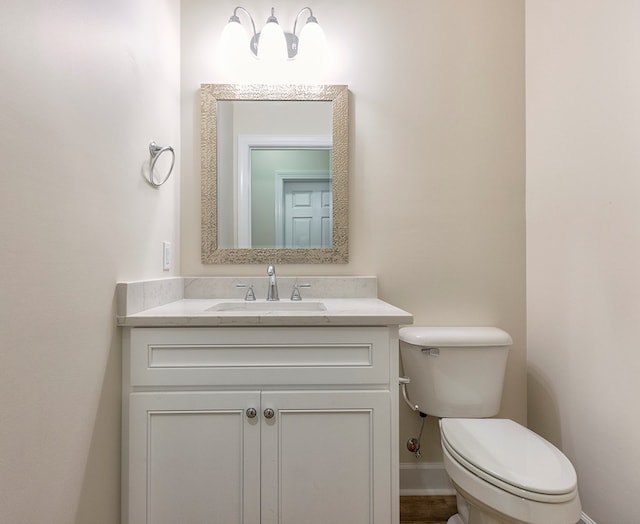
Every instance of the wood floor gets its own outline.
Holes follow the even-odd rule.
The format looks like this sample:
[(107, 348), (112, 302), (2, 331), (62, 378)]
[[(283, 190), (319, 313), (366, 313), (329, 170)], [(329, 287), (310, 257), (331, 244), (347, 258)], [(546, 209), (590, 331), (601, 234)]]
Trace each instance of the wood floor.
[(448, 518), (457, 513), (455, 496), (400, 496), (400, 520), (401, 524), (446, 524)]

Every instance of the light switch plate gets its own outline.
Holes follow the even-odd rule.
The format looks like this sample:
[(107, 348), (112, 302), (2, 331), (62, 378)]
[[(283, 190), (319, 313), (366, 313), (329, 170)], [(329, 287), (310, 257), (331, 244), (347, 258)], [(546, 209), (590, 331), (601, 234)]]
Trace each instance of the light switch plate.
[(167, 271), (171, 269), (172, 261), (172, 249), (171, 242), (167, 241), (163, 241), (163, 270)]

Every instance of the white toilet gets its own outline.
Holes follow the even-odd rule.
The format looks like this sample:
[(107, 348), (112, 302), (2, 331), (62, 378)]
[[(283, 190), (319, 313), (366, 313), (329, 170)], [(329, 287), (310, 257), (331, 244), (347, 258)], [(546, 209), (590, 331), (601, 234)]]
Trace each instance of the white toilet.
[(444, 465), (457, 493), (458, 513), (448, 520), (448, 524), (482, 524), (515, 523), (544, 524), (574, 524), (580, 520), (581, 512), (576, 473), (571, 463), (556, 447), (528, 429), (508, 419), (493, 419), (500, 407), (508, 350), (513, 341), (507, 332), (491, 327), (408, 327), (400, 329), (400, 351), (405, 375), (411, 380), (406, 386), (411, 403), (416, 403), (419, 411), (439, 418)]

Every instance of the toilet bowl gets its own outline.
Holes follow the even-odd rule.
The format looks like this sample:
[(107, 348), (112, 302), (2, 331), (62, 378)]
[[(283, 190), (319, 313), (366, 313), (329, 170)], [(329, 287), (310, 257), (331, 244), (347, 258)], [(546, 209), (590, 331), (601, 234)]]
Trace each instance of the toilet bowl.
[(580, 519), (581, 509), (577, 488), (577, 479), (574, 468), (566, 457), (556, 447), (526, 428), (508, 419), (452, 419), (440, 419), (441, 438), (445, 468), (457, 491), (463, 499), (461, 505), (467, 514), (450, 519), (449, 524), (462, 524), (478, 522), (483, 524), (509, 522), (574, 524)]
[(492, 418), (499, 410), (508, 350), (513, 341), (507, 333), (496, 328), (481, 327), (463, 328), (408, 327), (400, 329), (400, 351), (405, 374), (409, 380), (407, 391), (414, 409), (439, 418), (444, 467), (456, 491), (459, 512), (448, 520), (448, 524), (493, 524), (516, 523), (539, 524), (574, 524), (579, 521), (581, 512), (576, 473), (570, 462), (560, 450), (535, 433), (511, 420)]

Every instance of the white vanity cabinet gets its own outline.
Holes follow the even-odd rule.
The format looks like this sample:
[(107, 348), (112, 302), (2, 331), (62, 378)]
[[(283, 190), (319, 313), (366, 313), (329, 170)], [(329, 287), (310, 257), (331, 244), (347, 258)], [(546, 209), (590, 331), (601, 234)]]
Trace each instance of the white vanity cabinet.
[(123, 524), (398, 524), (397, 421), (397, 326), (321, 327), (130, 327), (124, 328)]

